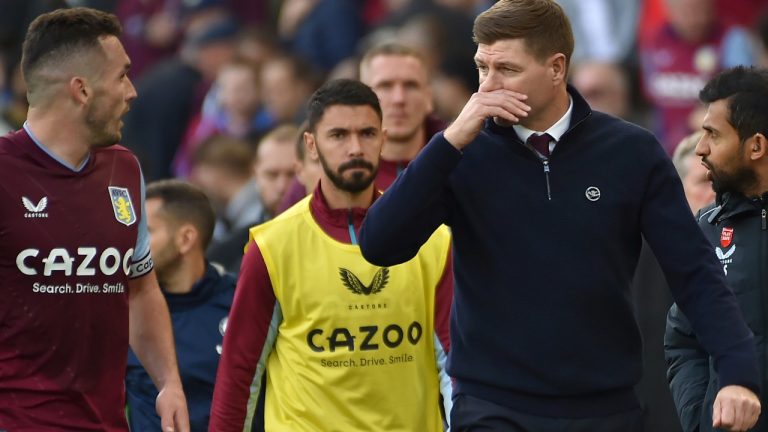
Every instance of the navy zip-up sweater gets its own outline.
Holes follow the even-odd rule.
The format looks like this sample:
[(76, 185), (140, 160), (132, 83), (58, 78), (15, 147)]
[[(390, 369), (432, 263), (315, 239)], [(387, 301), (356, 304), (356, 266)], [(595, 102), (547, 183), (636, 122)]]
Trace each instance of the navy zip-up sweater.
[[(170, 312), (180, 375), (186, 398), (189, 412), (190, 427), (192, 431), (207, 431), (214, 385), (227, 318), (233, 301), (236, 283), (236, 277), (208, 263), (204, 276), (195, 283), (191, 291), (185, 294), (177, 294), (163, 293)], [(155, 411), (155, 403), (158, 393), (149, 375), (131, 349), (128, 355), (126, 375), (126, 397), (129, 408), (129, 426), (132, 431), (161, 431), (160, 420)]]
[(633, 390), (641, 375), (641, 342), (631, 303), (629, 290), (644, 235), (663, 268), (676, 301), (690, 319), (703, 345), (715, 357), (722, 385), (737, 384), (760, 390), (752, 337), (726, 284), (720, 267), (685, 201), (681, 183), (668, 156), (650, 132), (611, 116), (593, 111), (573, 88), (568, 87), (574, 104), (570, 128), (561, 138), (549, 159), (543, 159), (522, 144), (513, 129), (501, 127), (489, 120), (479, 136), (460, 153), (439, 132), (387, 192), (370, 208), (359, 235), (363, 256), (376, 265), (389, 266), (411, 259), (437, 226), (448, 223), (453, 233), (455, 290), (451, 322), (452, 347), (447, 368), (455, 383), (454, 393), (464, 393), (536, 415), (571, 418), (611, 415), (638, 406)]

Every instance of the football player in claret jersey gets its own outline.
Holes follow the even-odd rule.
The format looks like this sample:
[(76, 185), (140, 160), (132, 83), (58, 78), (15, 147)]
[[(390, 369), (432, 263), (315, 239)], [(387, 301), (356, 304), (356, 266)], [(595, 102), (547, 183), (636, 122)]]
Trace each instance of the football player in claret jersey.
[(87, 8), (72, 8), (41, 15), (31, 23), (23, 45), (22, 70), (28, 87), (29, 111), (24, 128), (0, 138), (0, 288), (3, 300), (0, 304), (0, 429), (17, 432), (70, 431), (128, 431), (125, 415), (124, 376), (129, 342), (161, 391), (155, 403), (164, 431), (189, 431), (186, 404), (176, 364), (168, 311), (154, 275), (143, 206), (144, 185), (136, 157), (119, 145), (122, 117), (137, 94), (126, 74), (131, 63), (118, 39), (121, 28), (115, 16)]
[(385, 135), (380, 105), (374, 91), (358, 81), (338, 80), (324, 84), (309, 100), (309, 126), (304, 135), (310, 155), (321, 162), (323, 172), (314, 193), (269, 222), (252, 228), (224, 341), (222, 357), (217, 376), (209, 431), (226, 432), (250, 430), (254, 404), (248, 402), (251, 395), (258, 395), (266, 366), (266, 394), (264, 408), (265, 431), (340, 431), (435, 432), (443, 430), (440, 399), (442, 394), (445, 412), (450, 412), (450, 382), (442, 367), (449, 345), (447, 324), (452, 297), (450, 236), (446, 228), (435, 232), (415, 257), (396, 267), (377, 267), (365, 261), (357, 244), (357, 232), (369, 206), (379, 195), (373, 184)]

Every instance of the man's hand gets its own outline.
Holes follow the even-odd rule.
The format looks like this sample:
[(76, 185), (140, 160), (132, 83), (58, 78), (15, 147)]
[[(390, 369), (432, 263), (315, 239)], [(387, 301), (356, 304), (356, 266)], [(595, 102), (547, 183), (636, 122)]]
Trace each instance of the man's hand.
[(165, 386), (159, 393), (156, 400), (156, 410), (161, 419), (161, 424), (162, 432), (189, 432), (190, 430), (186, 400), (180, 384)]
[(528, 97), (523, 94), (503, 89), (486, 92), (478, 92), (473, 94), (456, 119), (444, 132), (445, 139), (452, 145), (460, 150), (469, 144), (479, 133), (482, 128), (486, 118), (493, 117), (512, 124), (518, 123), (520, 119), (528, 116), (528, 112), (531, 108), (523, 102)]
[(754, 426), (761, 411), (761, 405), (757, 396), (750, 390), (744, 387), (736, 385), (731, 385), (722, 388), (718, 393), (714, 402), (713, 409), (713, 427), (723, 429), (729, 431), (745, 431)]

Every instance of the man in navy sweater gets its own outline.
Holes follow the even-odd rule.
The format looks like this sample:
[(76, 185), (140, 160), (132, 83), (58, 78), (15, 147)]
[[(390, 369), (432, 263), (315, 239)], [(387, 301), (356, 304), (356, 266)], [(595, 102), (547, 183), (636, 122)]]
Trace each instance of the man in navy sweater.
[(436, 135), (386, 194), (370, 208), (359, 238), (364, 257), (378, 265), (393, 265), (412, 258), (437, 226), (447, 223), (453, 231), (455, 290), (448, 371), (455, 383), (451, 426), (454, 431), (481, 429), (512, 431), (639, 431), (642, 425), (641, 412), (633, 388), (641, 376), (641, 341), (633, 313), (629, 290), (644, 235), (664, 270), (675, 299), (690, 321), (702, 345), (713, 357), (720, 379), (713, 419), (715, 425), (726, 430), (745, 430), (755, 423), (760, 407), (756, 394), (760, 385), (753, 339), (709, 245), (689, 211), (676, 170), (655, 137), (646, 130), (594, 110), (565, 82), (574, 39), (567, 17), (553, 0), (501, 0), (477, 18), (474, 25), (480, 86), (451, 127)]
[[(205, 261), (204, 252), (212, 236), (215, 218), (210, 202), (203, 192), (190, 184), (177, 180), (163, 180), (148, 184), (146, 195), (147, 221), (158, 279), (170, 311), (181, 378), (187, 399), (191, 431), (206, 431), (208, 427), (215, 378), (222, 347), (222, 342), (228, 316), (233, 300), (236, 282), (235, 277)], [(154, 409), (157, 392), (149, 376), (131, 350), (128, 357), (126, 380), (129, 425), (132, 431), (161, 431), (159, 419)]]

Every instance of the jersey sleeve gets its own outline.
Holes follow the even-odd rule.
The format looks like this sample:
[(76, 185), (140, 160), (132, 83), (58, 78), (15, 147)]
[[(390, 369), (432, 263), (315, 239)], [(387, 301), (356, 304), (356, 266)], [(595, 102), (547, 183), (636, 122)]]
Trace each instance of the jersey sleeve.
[(151, 257), (150, 248), (150, 239), (147, 226), (145, 201), (146, 195), (146, 187), (143, 175), (140, 170), (139, 174), (141, 187), (140, 192), (140, 202), (141, 210), (137, 238), (131, 262), (129, 277), (136, 278), (147, 274), (153, 269), (154, 265)]
[(276, 299), (262, 254), (255, 242), (250, 242), (241, 266), (241, 270), (224, 338), (222, 354), (217, 374), (212, 405), (209, 429), (223, 432), (249, 430), (258, 397), (260, 392), (267, 359), (274, 345), (282, 315), (279, 304)]

